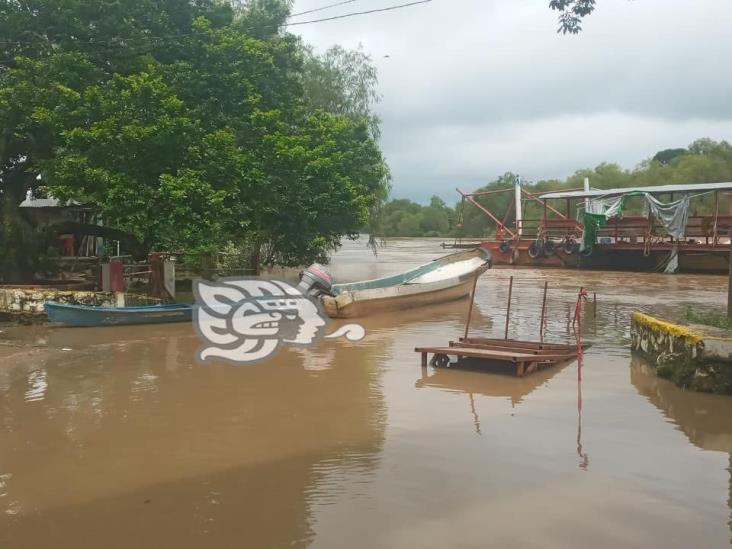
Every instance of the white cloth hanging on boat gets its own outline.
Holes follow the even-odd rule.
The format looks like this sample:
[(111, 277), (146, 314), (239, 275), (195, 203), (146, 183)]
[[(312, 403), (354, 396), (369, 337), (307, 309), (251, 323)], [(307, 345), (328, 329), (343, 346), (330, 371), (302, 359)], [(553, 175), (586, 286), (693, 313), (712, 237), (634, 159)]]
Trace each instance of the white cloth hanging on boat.
[(675, 239), (684, 239), (686, 229), (688, 222), (689, 203), (690, 199), (689, 195), (684, 195), (680, 200), (666, 204), (659, 201), (650, 194), (645, 193), (646, 203), (646, 218), (651, 212), (656, 219), (660, 221), (666, 232)]

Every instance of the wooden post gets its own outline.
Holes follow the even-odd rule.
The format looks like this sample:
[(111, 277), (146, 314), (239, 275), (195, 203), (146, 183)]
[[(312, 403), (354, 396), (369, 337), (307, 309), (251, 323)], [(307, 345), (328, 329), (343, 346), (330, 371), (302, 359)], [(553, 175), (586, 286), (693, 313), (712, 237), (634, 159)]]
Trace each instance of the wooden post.
[(466, 322), (464, 335), (464, 339), (467, 340), (470, 326), (473, 306), (475, 298), (475, 294), (476, 290), (477, 282), (481, 272), (477, 271), (474, 278), (469, 308), (468, 312), (468, 316)]
[(544, 338), (544, 327), (546, 307), (546, 302), (548, 285), (548, 281), (545, 281), (542, 306), (540, 326), (540, 340), (543, 344)]
[[(509, 287), (508, 300), (506, 316), (505, 331), (505, 340), (508, 340), (509, 325), (511, 306), (512, 291), (513, 281), (513, 276), (510, 277)], [(732, 277), (732, 266), (730, 271)]]
[(597, 314), (597, 308), (596, 310), (597, 303), (596, 296), (596, 292), (593, 292), (593, 318), (595, 318), (596, 320)]

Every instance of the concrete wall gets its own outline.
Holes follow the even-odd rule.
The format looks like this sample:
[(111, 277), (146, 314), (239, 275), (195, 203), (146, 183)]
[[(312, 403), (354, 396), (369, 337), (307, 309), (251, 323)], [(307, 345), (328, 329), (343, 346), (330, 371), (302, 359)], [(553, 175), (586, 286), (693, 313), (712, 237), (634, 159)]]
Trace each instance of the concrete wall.
[[(0, 313), (4, 313), (6, 317), (31, 318), (36, 317), (40, 320), (46, 319), (43, 304), (47, 301), (55, 301), (63, 303), (102, 306), (111, 306), (116, 303), (115, 294), (111, 292), (77, 291), (61, 290), (49, 288), (0, 288)], [(128, 303), (141, 304), (151, 304), (160, 302), (160, 300), (143, 296), (132, 296), (126, 295)]]
[(675, 324), (641, 313), (634, 313), (631, 322), (631, 344), (633, 351), (642, 354), (656, 366), (658, 375), (672, 380), (679, 386), (702, 391), (732, 394), (732, 338), (706, 334), (703, 327), (691, 327)]

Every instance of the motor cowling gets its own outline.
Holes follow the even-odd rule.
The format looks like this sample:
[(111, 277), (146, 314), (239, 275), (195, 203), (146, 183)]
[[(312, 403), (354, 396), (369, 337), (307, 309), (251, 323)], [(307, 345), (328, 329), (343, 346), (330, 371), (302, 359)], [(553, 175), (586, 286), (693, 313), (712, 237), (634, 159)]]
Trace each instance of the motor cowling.
[(306, 268), (300, 275), (301, 280), (297, 287), (304, 295), (312, 295), (316, 296), (322, 293), (329, 295), (333, 295), (333, 279), (331, 274), (322, 265), (315, 263)]

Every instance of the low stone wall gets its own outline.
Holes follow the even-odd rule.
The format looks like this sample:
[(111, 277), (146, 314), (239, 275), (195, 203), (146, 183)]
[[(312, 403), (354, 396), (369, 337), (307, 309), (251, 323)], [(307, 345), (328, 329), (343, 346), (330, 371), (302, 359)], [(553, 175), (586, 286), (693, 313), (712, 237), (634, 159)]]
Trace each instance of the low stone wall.
[(732, 394), (732, 337), (708, 334), (705, 327), (677, 325), (639, 312), (632, 314), (631, 327), (631, 343), (633, 351), (643, 355), (656, 366), (658, 375), (672, 380), (681, 387), (708, 392)]
[[(111, 292), (79, 291), (61, 290), (49, 288), (0, 288), (0, 315), (10, 320), (27, 321), (42, 321), (46, 319), (43, 304), (47, 301), (54, 301), (62, 303), (102, 306), (111, 306), (116, 303), (115, 294)], [(149, 304), (160, 303), (158, 299), (142, 296), (126, 294), (125, 299), (128, 304)]]

